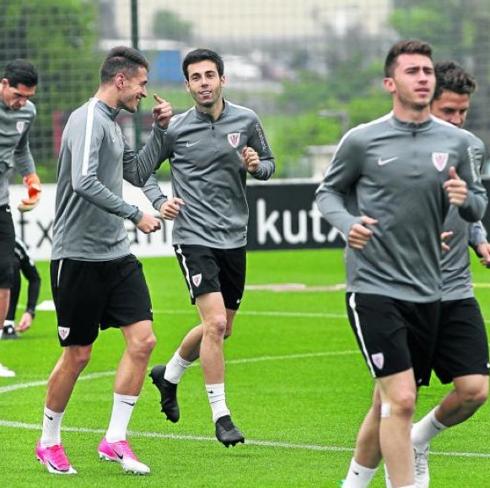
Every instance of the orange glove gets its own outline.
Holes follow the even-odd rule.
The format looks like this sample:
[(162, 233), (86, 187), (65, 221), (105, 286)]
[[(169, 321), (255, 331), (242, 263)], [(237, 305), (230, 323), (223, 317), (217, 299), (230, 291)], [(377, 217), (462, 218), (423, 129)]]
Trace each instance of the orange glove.
[(39, 202), (41, 190), (41, 186), (39, 176), (35, 173), (31, 173), (23, 178), (23, 182), (27, 187), (28, 194), (28, 198), (22, 199), (20, 204), (18, 206), (18, 210), (22, 212), (29, 211), (36, 207)]

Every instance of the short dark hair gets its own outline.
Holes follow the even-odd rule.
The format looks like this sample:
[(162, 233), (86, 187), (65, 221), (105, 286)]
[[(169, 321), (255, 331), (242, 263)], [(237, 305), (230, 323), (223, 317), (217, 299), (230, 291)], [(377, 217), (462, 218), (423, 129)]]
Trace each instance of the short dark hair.
[(38, 83), (38, 73), (31, 63), (23, 59), (15, 59), (7, 64), (4, 70), (3, 78), (7, 79), (11, 86), (16, 87), (20, 84), (22, 84), (28, 87), (35, 87)]
[(412, 39), (413, 40), (402, 40), (394, 44), (389, 51), (386, 57), (384, 68), (385, 77), (392, 77), (398, 57), (403, 54), (418, 54), (426, 56), (432, 60), (432, 48), (430, 44), (426, 42)]
[(443, 91), (448, 91), (463, 95), (472, 95), (475, 91), (477, 87), (475, 79), (458, 64), (452, 60), (435, 63), (436, 87), (433, 99), (437, 99), (441, 96)]
[(189, 80), (188, 69), (188, 65), (208, 60), (214, 63), (217, 69), (217, 72), (221, 78), (224, 74), (224, 65), (223, 60), (219, 54), (214, 51), (207, 49), (200, 48), (192, 51), (187, 54), (184, 59), (182, 65), (182, 69), (186, 80)]
[(101, 83), (106, 83), (113, 79), (116, 74), (120, 72), (125, 73), (129, 78), (137, 72), (138, 68), (143, 67), (149, 70), (149, 64), (148, 62), (141, 52), (133, 48), (124, 46), (118, 46), (111, 49), (103, 63), (100, 70), (100, 77)]

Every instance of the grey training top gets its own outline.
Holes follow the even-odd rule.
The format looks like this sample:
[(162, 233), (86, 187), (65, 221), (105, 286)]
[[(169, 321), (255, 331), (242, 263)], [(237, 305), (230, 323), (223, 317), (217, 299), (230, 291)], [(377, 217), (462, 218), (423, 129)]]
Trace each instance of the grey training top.
[[(226, 101), (220, 117), (215, 121), (207, 114), (198, 111), (195, 107), (182, 114), (173, 117), (168, 127), (166, 140), (161, 156), (162, 161), (170, 159), (173, 195), (183, 199), (185, 203), (174, 222), (173, 244), (199, 245), (216, 248), (228, 249), (246, 246), (248, 215), (248, 207), (246, 199), (246, 180), (247, 172), (240, 151), (246, 146), (252, 147), (259, 155), (260, 163), (258, 170), (251, 175), (258, 180), (270, 179), (275, 169), (274, 160), (258, 117), (252, 110)], [(151, 176), (144, 188), (145, 194), (158, 211), (167, 198), (162, 194), (155, 176)]]
[[(348, 247), (346, 253), (348, 275), (347, 291), (381, 295), (414, 302), (430, 302), (441, 298), (441, 273), (440, 269), (441, 249), (440, 237), (443, 222), (450, 205), (443, 184), (448, 178), (448, 170), (453, 165), (460, 177), (466, 181), (470, 190), (467, 200), (459, 210), (460, 215), (467, 220), (476, 221), (482, 217), (487, 203), (486, 193), (481, 184), (467, 136), (460, 129), (432, 117), (420, 124), (401, 122), (391, 113), (370, 123), (361, 125), (348, 132), (341, 141), (328, 171), (317, 192), (316, 200), (321, 213), (331, 224), (347, 236), (352, 225), (361, 221), (360, 214), (379, 220), (376, 225), (370, 226), (374, 234), (363, 250), (355, 250)], [(348, 199), (355, 199), (357, 215), (348, 212)]]
[[(456, 207), (451, 206), (443, 226), (445, 231), (453, 231), (453, 235), (448, 242), (450, 249), (442, 254), (442, 301), (467, 299), (474, 296), (472, 281), (468, 243), (475, 248), (481, 243), (486, 242), (486, 232), (481, 222), (470, 224), (461, 218)], [(468, 137), (475, 157), (475, 166), (479, 171), (487, 156), (486, 148), (482, 140), (471, 133), (463, 130)]]
[(52, 259), (70, 258), (83, 261), (104, 261), (116, 259), (130, 253), (129, 241), (124, 225), (124, 219), (129, 219), (136, 223), (141, 219), (142, 213), (138, 208), (125, 202), (122, 198), (122, 190), (123, 178), (136, 186), (142, 187), (160, 160), (164, 131), (155, 125), (145, 146), (138, 154), (128, 148), (120, 128), (115, 119), (119, 111), (108, 106), (97, 98), (93, 98), (71, 114), (63, 132), (61, 149), (58, 164), (58, 171), (53, 241)]
[(36, 116), (36, 109), (34, 104), (29, 101), (19, 110), (12, 110), (6, 106), (0, 98), (0, 205), (5, 205), (9, 203), (9, 193), (8, 189), (9, 181), (13, 168), (23, 176), (36, 172), (34, 161), (29, 146), (29, 133)]

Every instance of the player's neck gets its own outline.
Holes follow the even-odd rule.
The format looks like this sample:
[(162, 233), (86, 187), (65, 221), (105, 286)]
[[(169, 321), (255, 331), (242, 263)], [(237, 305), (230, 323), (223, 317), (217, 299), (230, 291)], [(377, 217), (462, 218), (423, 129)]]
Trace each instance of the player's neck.
[(197, 105), (197, 107), (196, 107), (198, 111), (206, 114), (209, 115), (212, 120), (215, 121), (219, 118), (224, 109), (224, 102), (223, 98), (221, 98), (215, 103), (210, 107), (206, 107), (201, 105)]
[(422, 108), (408, 107), (399, 103), (395, 101), (393, 107), (393, 113), (398, 120), (405, 122), (418, 123), (422, 123), (426, 121), (430, 118), (430, 105)]
[(118, 108), (118, 94), (112, 90), (101, 85), (98, 90), (94, 96), (96, 98), (104, 103), (108, 106), (114, 108)]

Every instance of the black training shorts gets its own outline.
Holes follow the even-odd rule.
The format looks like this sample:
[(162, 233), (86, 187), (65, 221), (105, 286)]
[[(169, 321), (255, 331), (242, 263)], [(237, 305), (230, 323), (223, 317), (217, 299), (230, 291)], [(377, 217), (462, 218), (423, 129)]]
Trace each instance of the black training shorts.
[(489, 358), (488, 341), (484, 321), (478, 304), (475, 298), (471, 297), (466, 299), (446, 301), (441, 303), (441, 311), (439, 331), (434, 358), (434, 371), (442, 383), (446, 384), (451, 382), (457, 377), (475, 374), (489, 375)]
[(429, 384), (433, 357), (436, 343), (439, 320), (439, 301), (427, 303), (414, 303), (385, 296), (357, 293), (347, 293), (347, 307), (350, 323), (369, 369), (373, 377), (380, 378), (404, 371), (413, 368), (417, 386)]
[(10, 207), (7, 205), (2, 205), (0, 208), (0, 289), (10, 289), (13, 284), (13, 274), (15, 258), (14, 250), (15, 246), (15, 234)]
[(221, 292), (226, 309), (238, 310), (243, 295), (246, 271), (246, 247), (231, 249), (218, 249), (196, 245), (174, 245), (175, 251), (189, 290), (191, 301), (194, 305), (196, 297), (213, 292)]
[(58, 325), (58, 337), (62, 346), (77, 345), (91, 345), (97, 337), (99, 328), (120, 327), (146, 320), (152, 320), (151, 300), (140, 262), (132, 254), (119, 259), (101, 262), (92, 262), (67, 259), (51, 261), (51, 286), (56, 309)]

